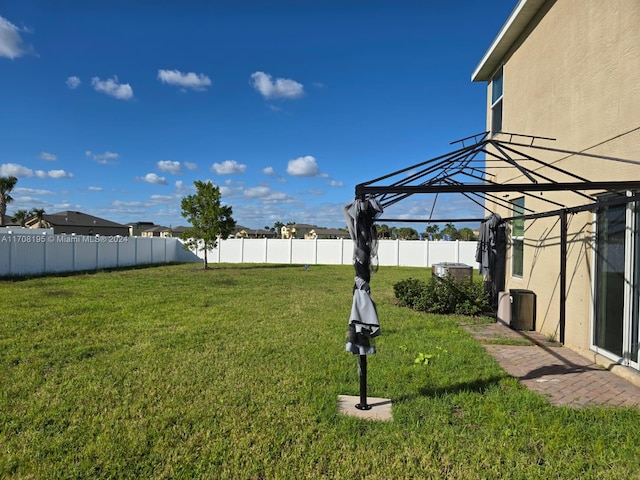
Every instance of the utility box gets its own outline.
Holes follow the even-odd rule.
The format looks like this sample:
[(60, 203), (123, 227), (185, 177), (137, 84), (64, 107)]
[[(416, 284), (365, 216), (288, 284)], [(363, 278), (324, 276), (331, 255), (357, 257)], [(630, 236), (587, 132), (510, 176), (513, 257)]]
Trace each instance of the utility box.
[(530, 331), (535, 329), (536, 305), (536, 296), (533, 291), (521, 289), (510, 289), (511, 316), (510, 323), (511, 328), (518, 330), (526, 330)]
[(448, 276), (457, 281), (463, 281), (472, 282), (473, 276), (473, 267), (462, 263), (444, 263), (432, 264), (432, 277), (444, 278)]

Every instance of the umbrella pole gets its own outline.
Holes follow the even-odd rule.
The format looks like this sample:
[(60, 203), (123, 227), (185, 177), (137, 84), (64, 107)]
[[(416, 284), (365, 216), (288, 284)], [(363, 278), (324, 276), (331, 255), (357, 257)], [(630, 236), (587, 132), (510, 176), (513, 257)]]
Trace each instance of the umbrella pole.
[(360, 410), (369, 410), (373, 407), (367, 404), (367, 355), (358, 355), (358, 371), (360, 383), (360, 403), (356, 404), (355, 407)]

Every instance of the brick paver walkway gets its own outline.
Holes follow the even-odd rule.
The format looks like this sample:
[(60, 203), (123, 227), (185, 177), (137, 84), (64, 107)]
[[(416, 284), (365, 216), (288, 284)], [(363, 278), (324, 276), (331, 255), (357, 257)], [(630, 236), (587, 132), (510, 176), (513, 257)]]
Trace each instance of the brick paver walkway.
[[(597, 365), (571, 350), (547, 339), (537, 332), (517, 332), (504, 325), (498, 323), (489, 325), (463, 325), (486, 349), (508, 373), (519, 379), (523, 385), (547, 397), (552, 404), (579, 407), (587, 405), (631, 406), (640, 406), (640, 388), (615, 374)], [(519, 343), (512, 346), (508, 343)]]

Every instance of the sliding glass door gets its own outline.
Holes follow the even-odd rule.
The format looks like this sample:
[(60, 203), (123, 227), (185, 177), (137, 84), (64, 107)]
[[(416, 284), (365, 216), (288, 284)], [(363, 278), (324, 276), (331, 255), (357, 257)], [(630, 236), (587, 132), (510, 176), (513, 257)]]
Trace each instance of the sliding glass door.
[(597, 211), (596, 263), (594, 332), (593, 343), (598, 351), (623, 363), (638, 368), (638, 345), (639, 301), (638, 285), (640, 285), (640, 235), (637, 227), (640, 223), (640, 214), (635, 203), (603, 207)]

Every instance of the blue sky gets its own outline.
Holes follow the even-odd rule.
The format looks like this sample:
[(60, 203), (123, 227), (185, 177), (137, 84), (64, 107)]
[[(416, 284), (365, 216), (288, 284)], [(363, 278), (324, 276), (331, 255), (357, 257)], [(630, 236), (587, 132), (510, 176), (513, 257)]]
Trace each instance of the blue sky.
[[(485, 130), (486, 85), (471, 83), (470, 75), (515, 5), (516, 0), (396, 1), (319, 1), (225, 2), (185, 0), (8, 0), (0, 3), (0, 174), (19, 177), (8, 212), (41, 207), (48, 213), (74, 209), (121, 223), (148, 221), (167, 226), (185, 225), (180, 213), (180, 198), (193, 192), (193, 180), (210, 180), (221, 188), (223, 203), (231, 205), (238, 224), (259, 229), (278, 221), (344, 227), (341, 207), (354, 198), (354, 185), (451, 151), (450, 142)], [(428, 217), (434, 198), (415, 196), (398, 203), (385, 216)], [(434, 218), (481, 216), (484, 212), (458, 198), (436, 204)]]

